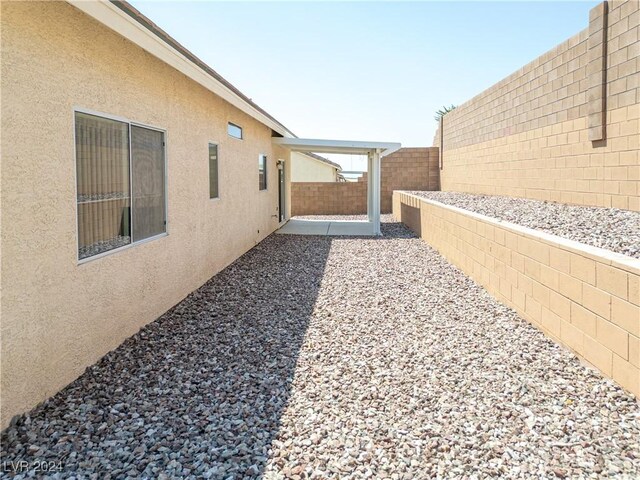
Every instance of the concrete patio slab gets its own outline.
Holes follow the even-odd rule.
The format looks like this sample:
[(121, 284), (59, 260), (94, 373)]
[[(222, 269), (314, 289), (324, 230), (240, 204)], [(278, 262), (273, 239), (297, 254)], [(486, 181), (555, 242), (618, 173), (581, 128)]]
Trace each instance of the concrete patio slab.
[(370, 222), (364, 221), (345, 221), (335, 220), (329, 221), (323, 220), (301, 219), (291, 219), (275, 233), (282, 234), (305, 235), (340, 236), (373, 236), (373, 226)]
[(292, 219), (275, 232), (281, 234), (306, 235), (320, 235), (327, 236), (331, 221), (298, 220)]
[(330, 223), (328, 235), (342, 235), (365, 236), (373, 236), (373, 225), (369, 222), (363, 222), (333, 221)]

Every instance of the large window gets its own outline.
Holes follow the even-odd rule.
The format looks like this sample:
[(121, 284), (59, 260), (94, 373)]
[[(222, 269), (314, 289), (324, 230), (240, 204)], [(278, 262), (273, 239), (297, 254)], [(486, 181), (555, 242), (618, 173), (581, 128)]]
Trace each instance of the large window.
[(215, 144), (209, 144), (209, 181), (210, 199), (219, 198), (219, 187), (218, 164), (218, 146)]
[(238, 139), (242, 139), (243, 137), (243, 132), (242, 127), (239, 126), (229, 122), (228, 125), (228, 134), (233, 137)]
[(258, 163), (259, 171), (259, 190), (267, 190), (267, 156), (262, 154), (259, 157), (259, 165)]
[(158, 235), (166, 232), (164, 133), (158, 130), (85, 113), (75, 112), (77, 180), (78, 225), (78, 256), (80, 260)]

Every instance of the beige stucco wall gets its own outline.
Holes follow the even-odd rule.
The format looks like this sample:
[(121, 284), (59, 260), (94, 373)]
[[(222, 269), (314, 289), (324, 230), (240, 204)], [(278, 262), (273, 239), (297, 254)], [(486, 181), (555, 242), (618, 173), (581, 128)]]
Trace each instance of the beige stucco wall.
[(291, 162), (292, 182), (337, 182), (337, 172), (336, 168), (298, 152), (291, 152)]
[(498, 220), (402, 192), (396, 191), (393, 196), (393, 214), (395, 219), (406, 224), (445, 257), (504, 304), (512, 308), (552, 339), (568, 348), (635, 395), (640, 397), (640, 260)]
[[(443, 190), (524, 197), (562, 202), (640, 210), (640, 3), (636, 0), (608, 1), (606, 52), (605, 61), (598, 57), (602, 50), (593, 27), (597, 22), (593, 15), (603, 7), (592, 10), (591, 29), (587, 28), (444, 116), (441, 183)], [(602, 81), (603, 65), (607, 80), (599, 91), (604, 89), (606, 101), (605, 124), (606, 140), (592, 141), (589, 133), (594, 110), (603, 103), (593, 95), (598, 80)], [(584, 24), (589, 26), (589, 14), (585, 11)], [(441, 144), (437, 133), (436, 144)]]
[[(27, 410), (76, 378), (84, 369), (176, 303), (277, 228), (278, 190), (276, 160), (288, 160), (288, 152), (271, 145), (271, 130), (66, 3), (2, 2), (1, 29), (2, 160), (1, 305), (1, 424), (3, 428), (13, 415)], [(166, 129), (168, 201), (168, 235), (79, 265), (77, 259), (74, 136), (74, 107), (110, 114)], [(208, 199), (208, 142), (219, 142), (220, 200)], [(258, 191), (258, 154), (268, 154), (268, 191)], [(228, 137), (226, 130), (228, 120), (243, 127), (245, 140)]]
[[(285, 209), (285, 218), (288, 219), (292, 217), (291, 213), (292, 209), (291, 205), (292, 193), (292, 188), (291, 173), (292, 163), (290, 159), (285, 161)], [(291, 155), (291, 152), (287, 152), (287, 155)], [(284, 155), (280, 158), (284, 159)]]

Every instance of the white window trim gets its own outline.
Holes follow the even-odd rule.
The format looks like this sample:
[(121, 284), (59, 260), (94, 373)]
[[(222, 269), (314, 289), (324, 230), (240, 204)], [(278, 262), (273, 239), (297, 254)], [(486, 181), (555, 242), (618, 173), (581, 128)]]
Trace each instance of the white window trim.
[[(214, 202), (219, 202), (222, 196), (221, 192), (220, 171), (220, 151), (221, 147), (220, 142), (216, 141), (209, 141), (207, 144), (207, 154), (209, 150), (209, 146), (213, 145), (217, 146), (217, 151), (218, 161), (217, 165), (218, 169), (218, 196), (211, 198), (210, 195), (210, 185), (208, 185), (209, 189), (209, 201)], [(207, 162), (207, 166), (209, 167), (209, 162)]]
[[(244, 140), (244, 131), (243, 127), (228, 120), (227, 131), (228, 136), (237, 140)], [(229, 126), (233, 126), (239, 129), (240, 131), (240, 137), (235, 136), (230, 133), (229, 132)]]
[[(269, 156), (266, 154), (262, 153), (258, 155), (259, 159), (259, 161), (261, 157), (265, 157), (265, 170), (266, 182), (265, 187), (264, 189), (260, 188), (260, 182), (259, 185), (259, 192), (268, 192), (269, 190), (269, 171), (268, 166)], [(260, 178), (259, 175), (260, 173), (258, 169), (258, 179)]]
[[(118, 116), (80, 107), (74, 107), (72, 113), (73, 137), (74, 183), (75, 198), (74, 196), (76, 227), (76, 259), (78, 266), (116, 253), (169, 235), (169, 218), (168, 207), (169, 203), (168, 180), (168, 170), (167, 151), (168, 139), (167, 130), (156, 126), (130, 120), (124, 117)], [(104, 118), (121, 122), (128, 124), (129, 132), (129, 165), (131, 170), (131, 126), (136, 126), (162, 132), (165, 145), (163, 149), (164, 160), (165, 217), (164, 219), (165, 227), (165, 231), (157, 235), (133, 242), (128, 244), (105, 252), (81, 259), (79, 257), (78, 205), (77, 162), (76, 127), (76, 113), (80, 113)]]

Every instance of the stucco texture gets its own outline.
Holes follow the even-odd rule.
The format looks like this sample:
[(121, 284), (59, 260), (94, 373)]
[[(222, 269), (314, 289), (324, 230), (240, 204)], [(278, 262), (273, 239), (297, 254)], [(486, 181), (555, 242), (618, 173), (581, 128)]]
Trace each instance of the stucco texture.
[(329, 164), (324, 163), (298, 152), (291, 152), (291, 166), (292, 182), (333, 182), (337, 181), (337, 169)]
[[(83, 370), (144, 325), (153, 320), (277, 228), (278, 184), (276, 160), (289, 160), (288, 152), (272, 145), (270, 129), (71, 6), (62, 2), (2, 2), (1, 25), (2, 164), (1, 307), (1, 386), (2, 390), (1, 423), (4, 428), (12, 416), (29, 409), (75, 379)], [(118, 116), (166, 130), (169, 235), (78, 265), (74, 140), (74, 107)], [(208, 142), (219, 143), (220, 199), (210, 201), (208, 181)], [(268, 154), (268, 190), (258, 191), (258, 154)], [(229, 137), (225, 129), (229, 121), (244, 128), (244, 141)]]

